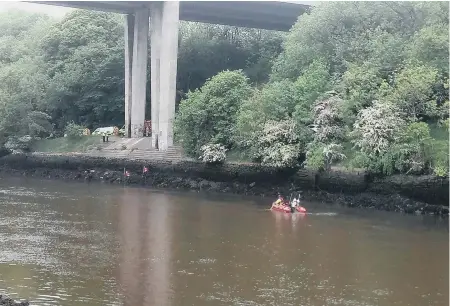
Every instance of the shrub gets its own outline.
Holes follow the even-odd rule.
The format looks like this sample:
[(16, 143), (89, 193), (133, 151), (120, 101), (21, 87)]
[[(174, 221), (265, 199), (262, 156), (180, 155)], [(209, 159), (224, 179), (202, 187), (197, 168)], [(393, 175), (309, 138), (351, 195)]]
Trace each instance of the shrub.
[(307, 167), (314, 170), (327, 171), (331, 169), (331, 164), (346, 158), (346, 156), (342, 153), (343, 147), (335, 143), (337, 141), (342, 141), (345, 137), (345, 131), (342, 119), (340, 113), (343, 101), (331, 91), (326, 99), (315, 101), (313, 109), (313, 120), (312, 129), (314, 132), (314, 139), (312, 143), (308, 144), (308, 149), (306, 153), (306, 160), (304, 164)]
[(340, 114), (340, 108), (342, 105), (343, 101), (337, 96), (332, 92), (328, 93), (329, 97), (325, 99), (316, 101), (313, 109), (314, 121), (312, 127), (314, 134), (314, 140), (321, 142), (330, 142), (334, 140), (342, 140), (345, 136), (343, 125)]
[(434, 174), (441, 177), (447, 177), (449, 174), (449, 143), (448, 139), (446, 140), (432, 140), (431, 145), (432, 169)]
[(279, 121), (288, 120), (290, 116), (295, 110), (295, 96), (293, 88), (293, 83), (287, 80), (266, 84), (263, 88), (254, 90), (252, 96), (243, 102), (238, 112), (236, 124), (236, 132), (234, 138), (236, 145), (254, 159), (260, 161), (261, 157), (260, 147), (261, 137), (270, 133), (268, 129)]
[(75, 122), (71, 122), (67, 124), (65, 128), (65, 134), (66, 134), (68, 138), (81, 138), (83, 134), (83, 130), (86, 129), (82, 126), (74, 123)]
[(425, 117), (439, 117), (436, 99), (433, 96), (433, 87), (436, 86), (438, 73), (437, 69), (421, 65), (407, 65), (401, 72), (396, 75), (392, 92), (388, 98), (394, 102), (402, 111), (406, 116), (418, 119)]
[(218, 74), (207, 81), (202, 88), (193, 92), (189, 92), (186, 99), (181, 101), (178, 113), (174, 122), (174, 130), (176, 138), (179, 140), (186, 153), (192, 156), (199, 156), (201, 152), (200, 148), (204, 145), (210, 143), (222, 143), (227, 149), (232, 146), (232, 137), (235, 133), (236, 119), (238, 110), (242, 101), (247, 99), (251, 93), (251, 88), (245, 75), (240, 71), (225, 71)]
[(217, 144), (206, 144), (208, 145), (203, 145), (200, 150), (202, 152), (199, 158), (200, 159), (204, 162), (207, 163), (223, 163), (226, 159), (226, 149), (223, 145)]
[(301, 160), (306, 148), (306, 144), (310, 136), (310, 132), (301, 126), (296, 124), (292, 118), (287, 120), (279, 121), (269, 121), (265, 124), (262, 132), (260, 136), (256, 141), (255, 157), (264, 165), (280, 168), (290, 168), (299, 166)]
[(386, 175), (390, 175), (394, 173), (419, 174), (434, 172), (436, 175), (441, 176), (447, 175), (448, 169), (448, 141), (439, 141), (431, 138), (429, 128), (427, 124), (423, 122), (413, 122), (397, 132), (398, 134), (395, 141), (391, 142), (389, 146), (377, 154), (372, 154), (362, 151), (357, 156), (354, 161), (358, 166), (363, 167), (374, 173), (380, 173)]
[(23, 122), (24, 125), (27, 125), (28, 131), (29, 134), (34, 137), (44, 136), (45, 137), (51, 134), (52, 130), (52, 124), (50, 123), (51, 117), (47, 114), (43, 112), (37, 111), (32, 111), (27, 114), (26, 118)]
[(393, 104), (375, 101), (372, 106), (362, 110), (358, 114), (357, 119), (353, 126), (353, 130), (350, 134), (353, 139), (352, 141), (357, 149), (358, 147), (361, 152), (370, 155), (380, 155), (387, 151), (390, 146), (400, 137), (400, 132), (406, 123), (403, 119), (398, 109)]
[(340, 161), (347, 157), (342, 153), (343, 149), (341, 145), (333, 143), (329, 144), (325, 144), (316, 142), (312, 142), (312, 143), (308, 145), (308, 150), (306, 154), (306, 160), (304, 164), (307, 168), (317, 171), (329, 171), (333, 163)]
[(448, 163), (446, 164), (439, 164), (434, 167), (434, 171), (433, 172), (436, 176), (441, 177), (447, 177), (449, 174), (449, 170)]

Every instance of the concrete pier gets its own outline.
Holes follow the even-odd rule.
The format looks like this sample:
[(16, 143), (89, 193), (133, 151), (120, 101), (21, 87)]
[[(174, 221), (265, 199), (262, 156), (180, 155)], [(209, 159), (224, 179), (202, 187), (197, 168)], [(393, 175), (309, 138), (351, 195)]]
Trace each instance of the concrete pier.
[(156, 2), (152, 4), (150, 22), (150, 28), (151, 34), (150, 38), (151, 44), (151, 66), (150, 64), (151, 72), (151, 117), (152, 139), (152, 148), (159, 148), (158, 144), (159, 142), (159, 115), (160, 93), (160, 60), (162, 21), (162, 16), (163, 2)]
[(179, 8), (179, 1), (166, 1), (162, 2), (154, 2), (148, 10), (143, 9), (127, 15), (125, 25), (125, 114), (126, 136), (133, 138), (143, 137), (145, 115), (147, 70), (149, 21), (150, 17), (151, 88), (152, 147), (165, 151), (168, 147), (173, 146), (173, 121), (175, 114), (176, 80), (177, 68), (178, 40)]
[(178, 41), (179, 7), (179, 1), (164, 1), (161, 21), (162, 37), (160, 51), (160, 75), (159, 124), (159, 149), (164, 150), (173, 145), (173, 120), (175, 116), (176, 83), (177, 67)]
[(127, 14), (125, 20), (125, 31), (124, 35), (125, 47), (125, 137), (131, 137), (131, 107), (132, 103), (131, 98), (132, 89), (131, 85), (132, 75), (131, 71), (132, 71), (133, 46), (134, 34), (134, 28), (135, 18), (133, 14)]
[[(145, 111), (146, 99), (147, 68), (148, 50), (149, 17), (149, 10), (140, 10), (135, 13), (135, 17), (133, 43), (133, 49), (131, 79), (131, 128), (131, 137), (134, 138), (142, 137), (144, 132)], [(130, 61), (126, 57), (125, 62)]]

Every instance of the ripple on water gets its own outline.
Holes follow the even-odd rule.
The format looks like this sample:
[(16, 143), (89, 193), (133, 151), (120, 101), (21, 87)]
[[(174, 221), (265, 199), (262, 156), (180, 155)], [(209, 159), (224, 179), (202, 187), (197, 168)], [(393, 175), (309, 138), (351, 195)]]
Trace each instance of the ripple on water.
[(216, 259), (212, 258), (202, 258), (198, 260), (197, 263), (202, 264), (214, 264), (216, 261)]
[(315, 213), (308, 213), (309, 215), (320, 216), (336, 216), (339, 214), (335, 212), (317, 212)]
[(370, 303), (365, 301), (357, 300), (351, 300), (343, 298), (338, 298), (328, 297), (330, 298), (326, 298), (325, 303), (326, 301), (326, 305), (334, 305), (353, 306), (376, 306), (376, 304)]

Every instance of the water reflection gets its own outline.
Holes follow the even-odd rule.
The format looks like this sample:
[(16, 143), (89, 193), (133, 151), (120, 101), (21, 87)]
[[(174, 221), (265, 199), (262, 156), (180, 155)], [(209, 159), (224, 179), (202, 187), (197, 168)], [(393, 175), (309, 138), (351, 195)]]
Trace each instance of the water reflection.
[(119, 215), (118, 222), (118, 228), (120, 240), (119, 281), (124, 305), (169, 305), (171, 293), (170, 286), (170, 250), (170, 244), (173, 240), (171, 230), (169, 215), (170, 206), (166, 195), (157, 193), (153, 194), (142, 193), (137, 196), (135, 190), (125, 188), (118, 204)]

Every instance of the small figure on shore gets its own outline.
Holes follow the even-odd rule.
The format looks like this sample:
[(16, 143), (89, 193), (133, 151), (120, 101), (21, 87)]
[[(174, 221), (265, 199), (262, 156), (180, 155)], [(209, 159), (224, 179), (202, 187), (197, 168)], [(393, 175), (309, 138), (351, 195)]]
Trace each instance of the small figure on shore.
[(124, 169), (124, 175), (125, 183), (127, 183), (128, 185), (130, 178), (130, 173), (129, 171)]
[(144, 180), (143, 179), (143, 184), (146, 184), (147, 183), (147, 179), (148, 173), (149, 171), (147, 166), (144, 166), (143, 169), (142, 176)]

